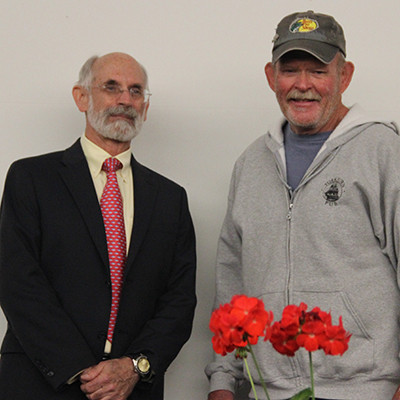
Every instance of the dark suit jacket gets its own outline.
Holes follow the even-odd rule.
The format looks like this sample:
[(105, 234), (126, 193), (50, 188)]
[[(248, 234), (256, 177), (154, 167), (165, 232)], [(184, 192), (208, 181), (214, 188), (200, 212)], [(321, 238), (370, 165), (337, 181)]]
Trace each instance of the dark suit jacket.
[[(8, 322), (8, 329), (1, 348), (0, 375), (0, 397), (8, 400), (85, 399), (77, 383), (67, 386), (66, 381), (77, 372), (101, 361), (105, 342), (111, 303), (111, 290), (106, 239), (101, 211), (87, 164), (79, 140), (70, 148), (63, 151), (17, 161), (10, 168), (6, 181), (0, 215), (0, 302)], [(141, 165), (132, 157), (132, 167), (134, 179), (134, 223), (114, 337), (111, 357), (147, 355), (157, 376), (153, 384), (139, 384), (128, 399), (162, 399), (164, 373), (190, 335), (195, 304), (195, 239), (185, 191), (178, 185)]]

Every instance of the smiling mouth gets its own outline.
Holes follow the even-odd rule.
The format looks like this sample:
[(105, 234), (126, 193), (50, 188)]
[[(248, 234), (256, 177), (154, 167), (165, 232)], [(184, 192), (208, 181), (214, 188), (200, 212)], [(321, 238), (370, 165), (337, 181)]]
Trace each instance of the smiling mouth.
[(306, 107), (310, 107), (319, 104), (319, 101), (315, 99), (289, 99), (288, 103), (294, 106), (295, 107), (303, 108)]
[(286, 100), (290, 101), (302, 103), (313, 102), (320, 102), (320, 98), (315, 96), (312, 97), (308, 96), (309, 97), (303, 96), (291, 96)]

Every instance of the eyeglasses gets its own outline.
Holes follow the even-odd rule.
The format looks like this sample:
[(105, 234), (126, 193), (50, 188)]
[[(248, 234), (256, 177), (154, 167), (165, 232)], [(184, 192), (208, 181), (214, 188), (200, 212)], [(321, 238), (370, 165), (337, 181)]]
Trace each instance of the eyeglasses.
[(129, 95), (132, 100), (141, 101), (145, 103), (149, 101), (151, 94), (147, 89), (143, 89), (139, 87), (132, 87), (128, 89), (124, 89), (118, 85), (111, 84), (107, 84), (94, 87), (101, 90), (111, 97), (119, 98), (126, 90), (129, 94)]

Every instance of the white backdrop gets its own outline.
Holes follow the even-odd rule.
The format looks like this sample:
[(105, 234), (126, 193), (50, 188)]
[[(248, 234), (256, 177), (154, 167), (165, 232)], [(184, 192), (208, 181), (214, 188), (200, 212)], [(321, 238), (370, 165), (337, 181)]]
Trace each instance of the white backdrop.
[[(268, 87), (263, 70), (265, 63), (270, 60), (271, 42), (276, 25), (282, 17), (292, 12), (309, 10), (334, 15), (344, 28), (348, 47), (348, 59), (355, 63), (356, 71), (351, 85), (344, 97), (345, 104), (350, 105), (356, 102), (375, 114), (399, 121), (400, 2), (395, 0), (297, 0), (113, 0), (0, 0), (0, 75), (2, 79), (0, 94), (0, 188), (9, 166), (14, 159), (67, 148), (84, 130), (84, 116), (76, 109), (70, 91), (77, 78), (80, 67), (91, 55), (119, 51), (127, 52), (144, 64), (148, 70), (152, 95), (148, 119), (141, 134), (133, 143), (133, 151), (140, 162), (178, 182), (187, 189), (198, 240), (198, 304), (192, 337), (167, 372), (165, 398), (177, 400), (205, 400), (208, 384), (202, 370), (212, 357), (208, 324), (214, 293), (214, 267), (217, 239), (225, 211), (230, 175), (235, 160), (249, 144), (275, 122), (280, 113), (273, 94)], [(0, 318), (0, 337), (5, 332), (5, 319)]]

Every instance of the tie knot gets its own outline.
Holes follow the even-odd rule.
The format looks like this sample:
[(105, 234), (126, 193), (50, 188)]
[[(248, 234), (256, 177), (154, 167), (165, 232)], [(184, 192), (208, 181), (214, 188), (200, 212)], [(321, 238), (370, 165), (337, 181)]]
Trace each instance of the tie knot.
[(111, 172), (115, 172), (123, 167), (122, 163), (117, 159), (115, 158), (109, 158), (105, 160), (102, 166), (102, 170), (106, 172), (107, 173)]

